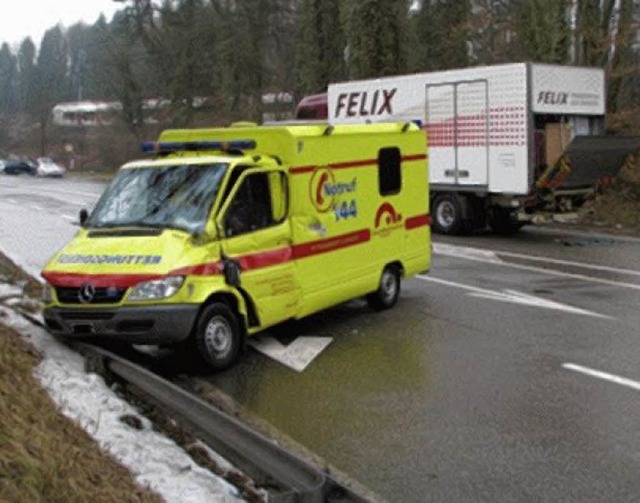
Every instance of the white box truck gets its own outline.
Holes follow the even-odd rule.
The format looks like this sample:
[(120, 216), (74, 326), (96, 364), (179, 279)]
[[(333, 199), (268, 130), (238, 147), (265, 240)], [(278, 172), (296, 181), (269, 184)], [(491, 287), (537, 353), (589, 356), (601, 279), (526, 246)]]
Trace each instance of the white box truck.
[[(630, 153), (638, 147), (638, 139), (605, 136), (605, 75), (603, 69), (527, 63), (513, 63), (330, 84), (325, 98), (329, 123), (334, 124), (397, 121), (417, 121), (427, 130), (433, 226), (436, 233), (459, 234), (490, 226), (494, 231), (506, 234), (514, 232), (527, 222), (552, 219), (559, 213), (575, 210), (592, 192), (600, 179), (616, 174)], [(304, 100), (299, 106), (298, 114), (304, 115)]]

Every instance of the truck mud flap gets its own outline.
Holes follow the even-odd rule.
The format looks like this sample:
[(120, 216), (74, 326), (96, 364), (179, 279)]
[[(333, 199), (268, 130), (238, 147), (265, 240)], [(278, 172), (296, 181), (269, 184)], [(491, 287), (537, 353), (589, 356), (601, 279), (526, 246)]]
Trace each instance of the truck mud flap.
[(640, 149), (640, 136), (610, 136), (578, 136), (573, 139), (556, 164), (545, 171), (536, 183), (537, 188), (560, 189), (575, 189), (595, 186), (599, 181), (611, 177), (615, 177), (628, 160), (630, 155), (636, 154)]

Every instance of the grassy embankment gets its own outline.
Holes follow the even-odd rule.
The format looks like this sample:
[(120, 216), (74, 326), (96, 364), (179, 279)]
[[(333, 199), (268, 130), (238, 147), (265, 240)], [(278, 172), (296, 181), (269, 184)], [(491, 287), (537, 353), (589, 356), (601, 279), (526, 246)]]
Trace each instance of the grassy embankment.
[(613, 183), (603, 188), (595, 198), (587, 202), (581, 210), (581, 223), (598, 227), (618, 233), (640, 235), (640, 158), (632, 157), (621, 170)]
[[(163, 501), (156, 494), (137, 485), (128, 470), (100, 451), (97, 445), (82, 429), (60, 414), (47, 393), (39, 385), (33, 376), (33, 371), (39, 360), (38, 355), (21, 337), (5, 325), (0, 315), (0, 502), (75, 502), (94, 501), (151, 502)], [(0, 255), (0, 278), (4, 282), (21, 285), (30, 296), (38, 297), (40, 285)]]

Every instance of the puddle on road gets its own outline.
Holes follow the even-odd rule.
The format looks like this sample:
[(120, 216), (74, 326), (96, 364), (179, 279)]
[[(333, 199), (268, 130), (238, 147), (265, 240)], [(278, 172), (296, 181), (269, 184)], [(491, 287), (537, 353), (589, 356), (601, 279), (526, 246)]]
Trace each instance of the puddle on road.
[[(405, 298), (398, 307), (402, 312), (372, 314), (366, 307), (353, 303), (332, 309), (300, 322), (297, 328), (300, 332), (333, 337), (335, 342), (302, 373), (296, 373), (280, 364), (249, 354), (234, 367), (211, 377), (212, 384), (231, 396), (245, 409), (296, 440), (307, 448), (358, 478), (367, 471), (362, 465), (378, 458), (379, 443), (402, 442), (396, 438), (415, 426), (424, 412), (421, 404), (430, 394), (432, 384), (433, 352), (428, 349), (431, 342), (428, 318), (411, 307), (410, 299)], [(385, 459), (396, 459), (400, 454), (388, 452)]]

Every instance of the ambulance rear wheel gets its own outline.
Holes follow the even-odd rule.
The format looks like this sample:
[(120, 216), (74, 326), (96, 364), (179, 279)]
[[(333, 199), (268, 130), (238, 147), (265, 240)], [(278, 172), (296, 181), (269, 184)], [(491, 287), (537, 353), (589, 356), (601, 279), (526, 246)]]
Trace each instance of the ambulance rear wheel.
[(239, 323), (235, 313), (224, 303), (213, 303), (204, 308), (197, 322), (194, 335), (194, 341), (197, 352), (207, 365), (212, 369), (219, 370), (227, 368), (236, 361), (241, 352), (242, 338)]
[(374, 311), (380, 311), (391, 308), (397, 303), (400, 292), (401, 277), (399, 267), (387, 266), (382, 273), (378, 289), (374, 292), (366, 296), (367, 303)]

